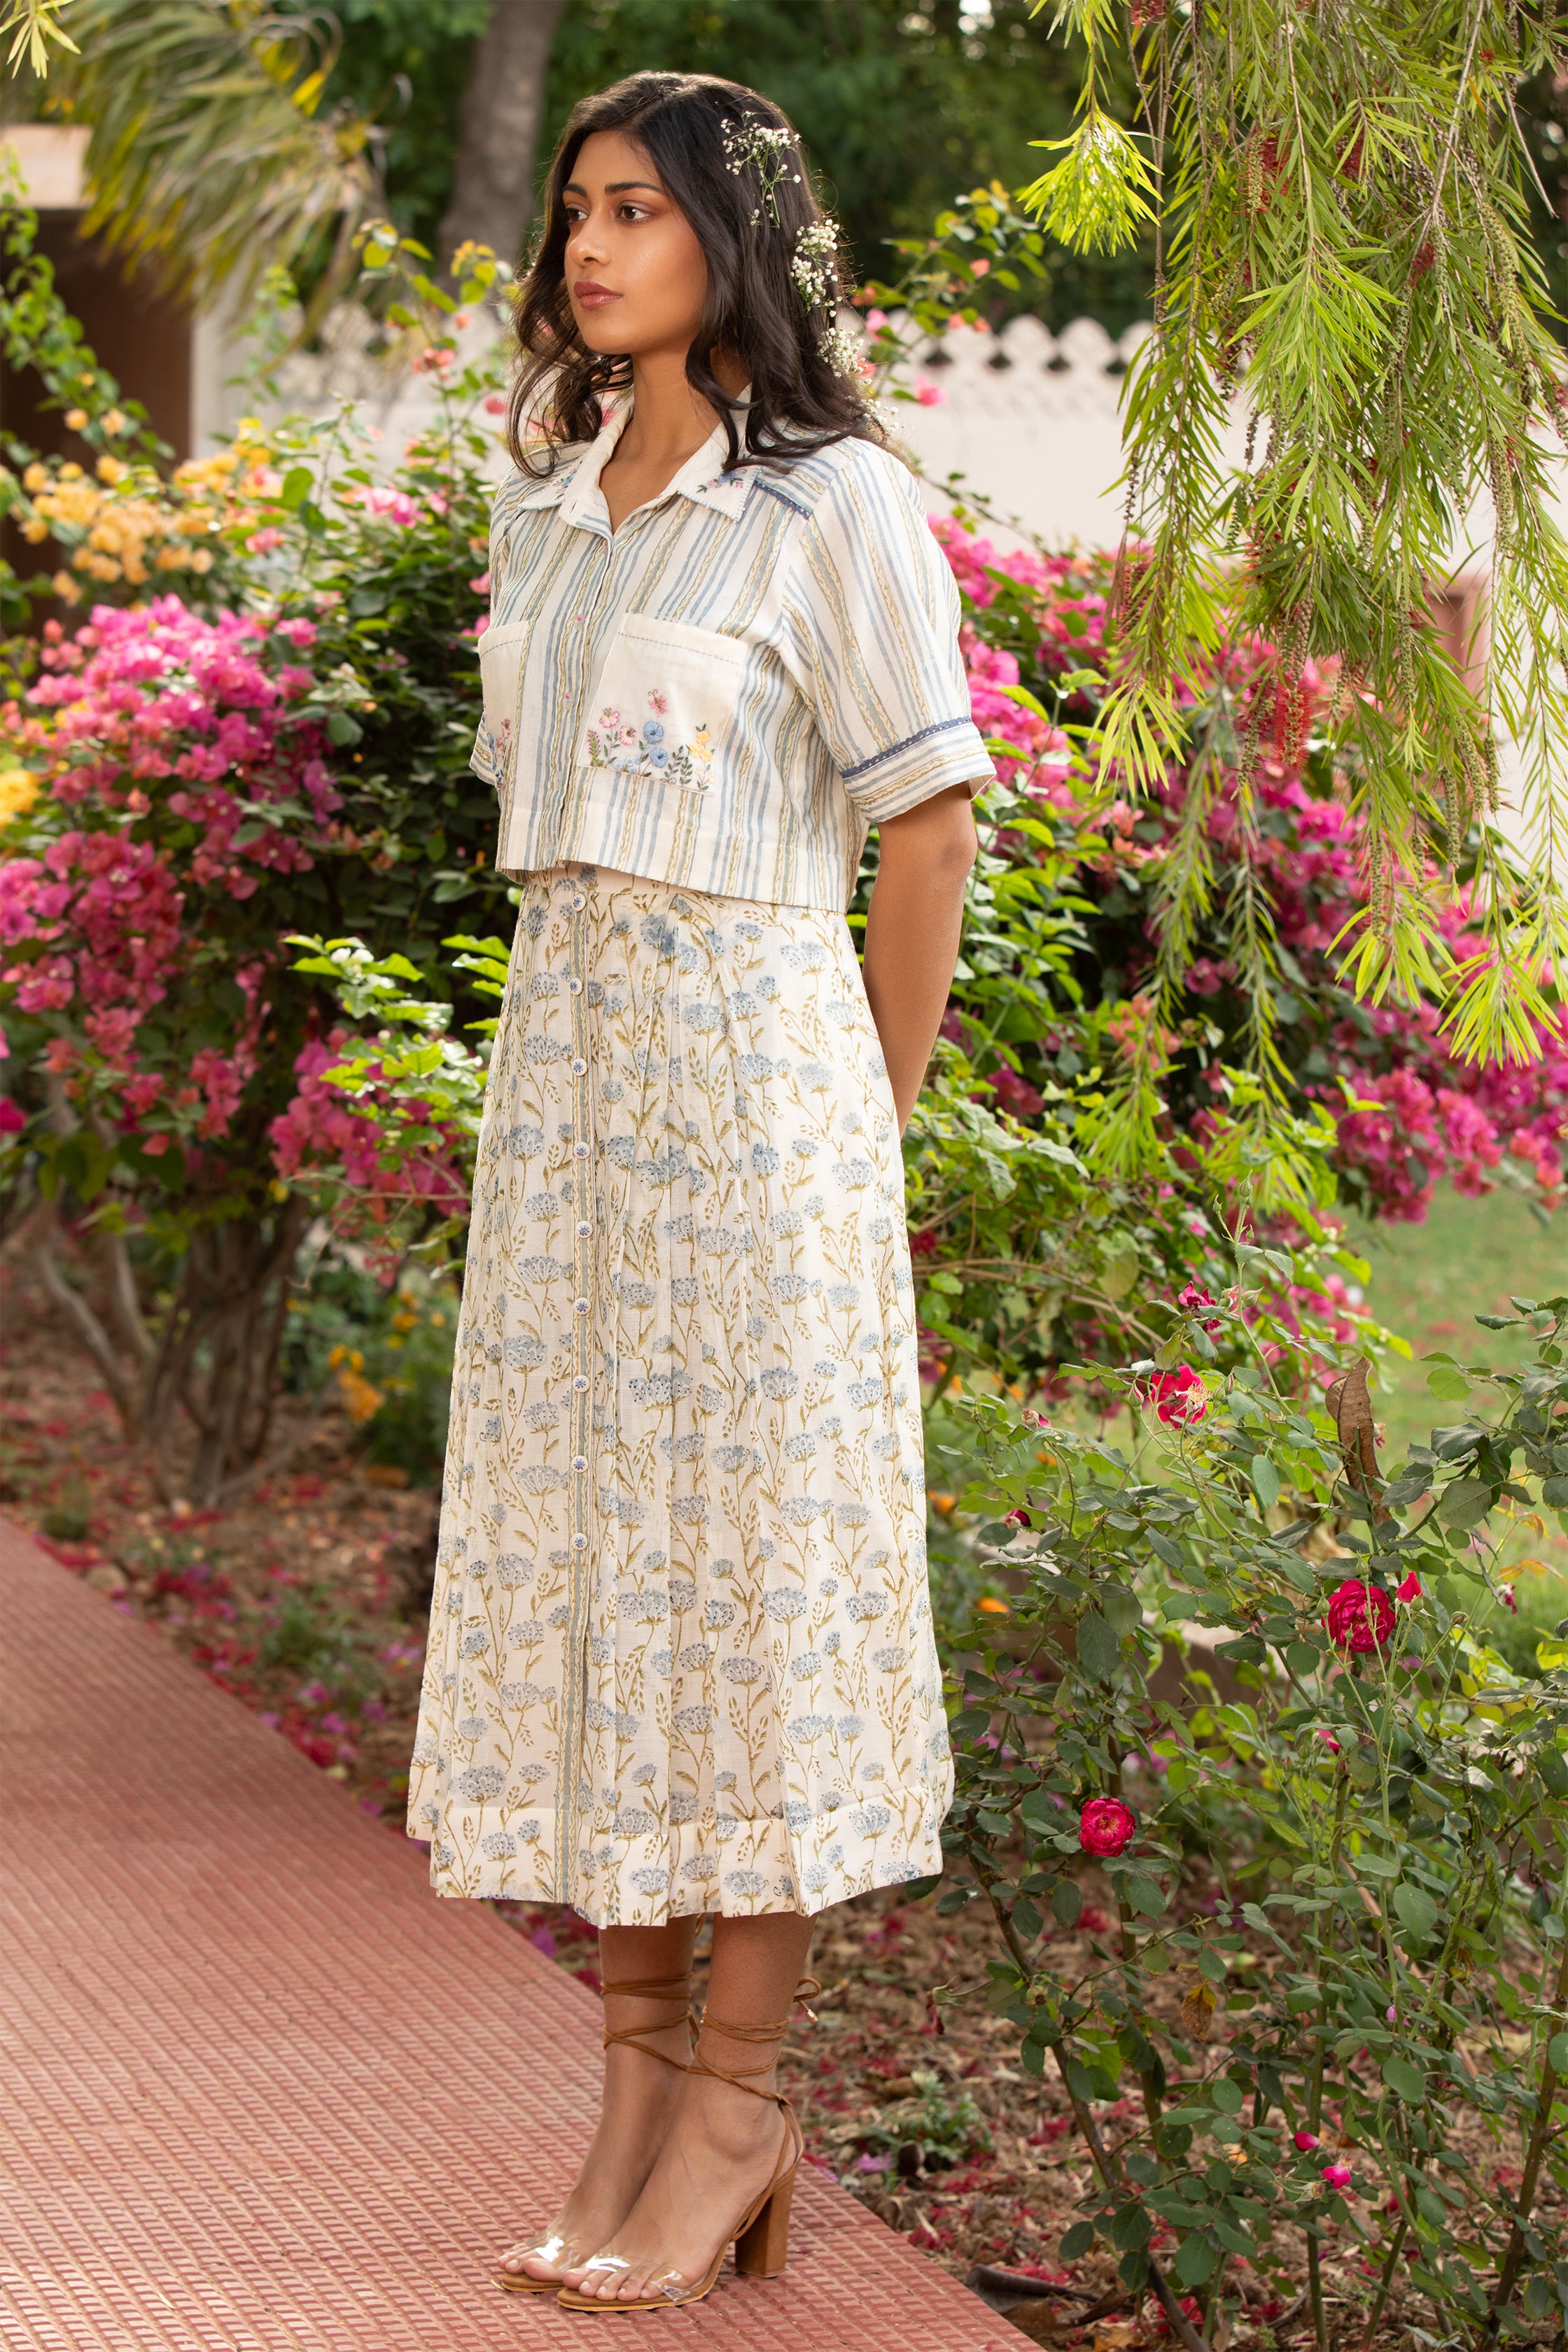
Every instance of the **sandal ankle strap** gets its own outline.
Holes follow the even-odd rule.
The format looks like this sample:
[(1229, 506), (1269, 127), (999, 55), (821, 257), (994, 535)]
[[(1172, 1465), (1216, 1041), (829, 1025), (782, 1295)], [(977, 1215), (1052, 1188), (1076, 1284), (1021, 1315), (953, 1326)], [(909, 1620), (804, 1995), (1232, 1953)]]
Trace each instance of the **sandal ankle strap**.
[(604, 2030), (602, 2041), (605, 2049), (616, 2044), (626, 2044), (680, 2071), (690, 2071), (687, 2062), (673, 2057), (644, 2042), (642, 2035), (668, 2030), (679, 2022), (692, 2023), (691, 1997), (695, 1982), (695, 1972), (688, 1971), (674, 1977), (600, 1983), (600, 2000), (621, 1995), (679, 2006), (683, 2015), (662, 2025), (648, 2024)]
[[(760, 2098), (772, 2101), (789, 2111), (789, 2102), (781, 2093), (759, 2089), (750, 2077), (771, 2074), (776, 2062), (776, 2051), (758, 2066), (731, 2070), (716, 2065), (703, 2054), (699, 2043), (688, 2070), (721, 2080)], [(711, 2015), (705, 2004), (697, 2020), (699, 2034), (705, 2026), (736, 2042), (760, 2044), (783, 2042), (792, 2021), (791, 2016), (780, 2021), (763, 2023), (727, 2022)], [(803, 1977), (793, 1998), (816, 2022), (806, 1996), (821, 1993), (820, 1980)]]

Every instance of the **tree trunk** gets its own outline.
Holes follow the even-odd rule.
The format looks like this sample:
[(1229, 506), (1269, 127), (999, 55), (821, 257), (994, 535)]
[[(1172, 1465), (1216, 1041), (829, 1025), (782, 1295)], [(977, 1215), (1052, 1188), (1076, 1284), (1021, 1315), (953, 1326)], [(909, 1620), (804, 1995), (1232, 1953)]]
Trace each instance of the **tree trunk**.
[(535, 155), (550, 47), (564, 0), (494, 0), (489, 24), (475, 46), (461, 109), (451, 202), (438, 234), (437, 263), (445, 271), (454, 250), (466, 240), (486, 245), (507, 263), (518, 260), (533, 208)]

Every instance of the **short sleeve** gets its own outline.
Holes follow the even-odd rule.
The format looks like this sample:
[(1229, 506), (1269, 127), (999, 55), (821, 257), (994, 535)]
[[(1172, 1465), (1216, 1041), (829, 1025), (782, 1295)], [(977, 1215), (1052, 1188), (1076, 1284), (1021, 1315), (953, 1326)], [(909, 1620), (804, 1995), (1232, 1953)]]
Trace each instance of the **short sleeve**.
[(512, 554), (520, 498), (536, 486), (521, 479), (514, 469), (501, 483), (492, 507), (489, 548), (489, 614), (476, 639), (482, 690), (482, 710), (469, 762), (471, 770), (500, 792), (503, 787), (518, 709), (522, 664), (530, 633), (528, 623), (516, 617), (521, 580)]
[(788, 595), (803, 680), (852, 803), (868, 825), (899, 815), (944, 789), (965, 782), (977, 793), (995, 774), (974, 720), (958, 638), (961, 612), (955, 582), (929, 526), (915, 480), (895, 457), (865, 443), (850, 443), (805, 525)]

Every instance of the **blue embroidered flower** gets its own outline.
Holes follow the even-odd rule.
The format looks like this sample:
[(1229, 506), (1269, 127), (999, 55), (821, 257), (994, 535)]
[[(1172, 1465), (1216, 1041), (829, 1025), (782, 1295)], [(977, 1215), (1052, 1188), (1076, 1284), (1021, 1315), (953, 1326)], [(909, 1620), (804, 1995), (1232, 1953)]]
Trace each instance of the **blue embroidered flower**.
[(650, 719), (643, 723), (641, 730), (644, 742), (650, 746), (662, 745), (665, 736), (665, 729), (661, 721), (656, 719)]

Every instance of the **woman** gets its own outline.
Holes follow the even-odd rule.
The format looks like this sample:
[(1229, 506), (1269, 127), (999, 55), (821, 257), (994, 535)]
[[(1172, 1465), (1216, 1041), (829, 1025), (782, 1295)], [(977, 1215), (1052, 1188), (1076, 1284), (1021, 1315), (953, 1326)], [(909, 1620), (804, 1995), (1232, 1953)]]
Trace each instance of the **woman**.
[[(836, 231), (817, 209), (794, 130), (756, 93), (710, 78), (647, 73), (580, 104), (553, 158), (542, 242), (520, 299), (510, 473), (495, 499), (478, 768), (500, 791), (500, 866), (521, 885), (520, 919), (489, 1081), (457, 1359), (437, 1579), (408, 1815), (440, 1894), (569, 1903), (598, 1927), (607, 2022), (604, 2110), (580, 2178), (549, 2234), (502, 2257), (500, 2284), (588, 2310), (658, 2306), (707, 2294), (732, 2240), (742, 2270), (781, 2269), (800, 2133), (773, 2070), (819, 1908), (934, 1870), (952, 1780), (927, 1591), (916, 1344), (899, 1148), (947, 1001), (974, 839), (970, 796), (992, 772), (969, 712), (952, 583), (837, 329)], [(881, 841), (861, 977), (844, 917), (870, 825)], [(694, 1933), (713, 1916), (709, 2003), (694, 2042), (687, 2015)]]

